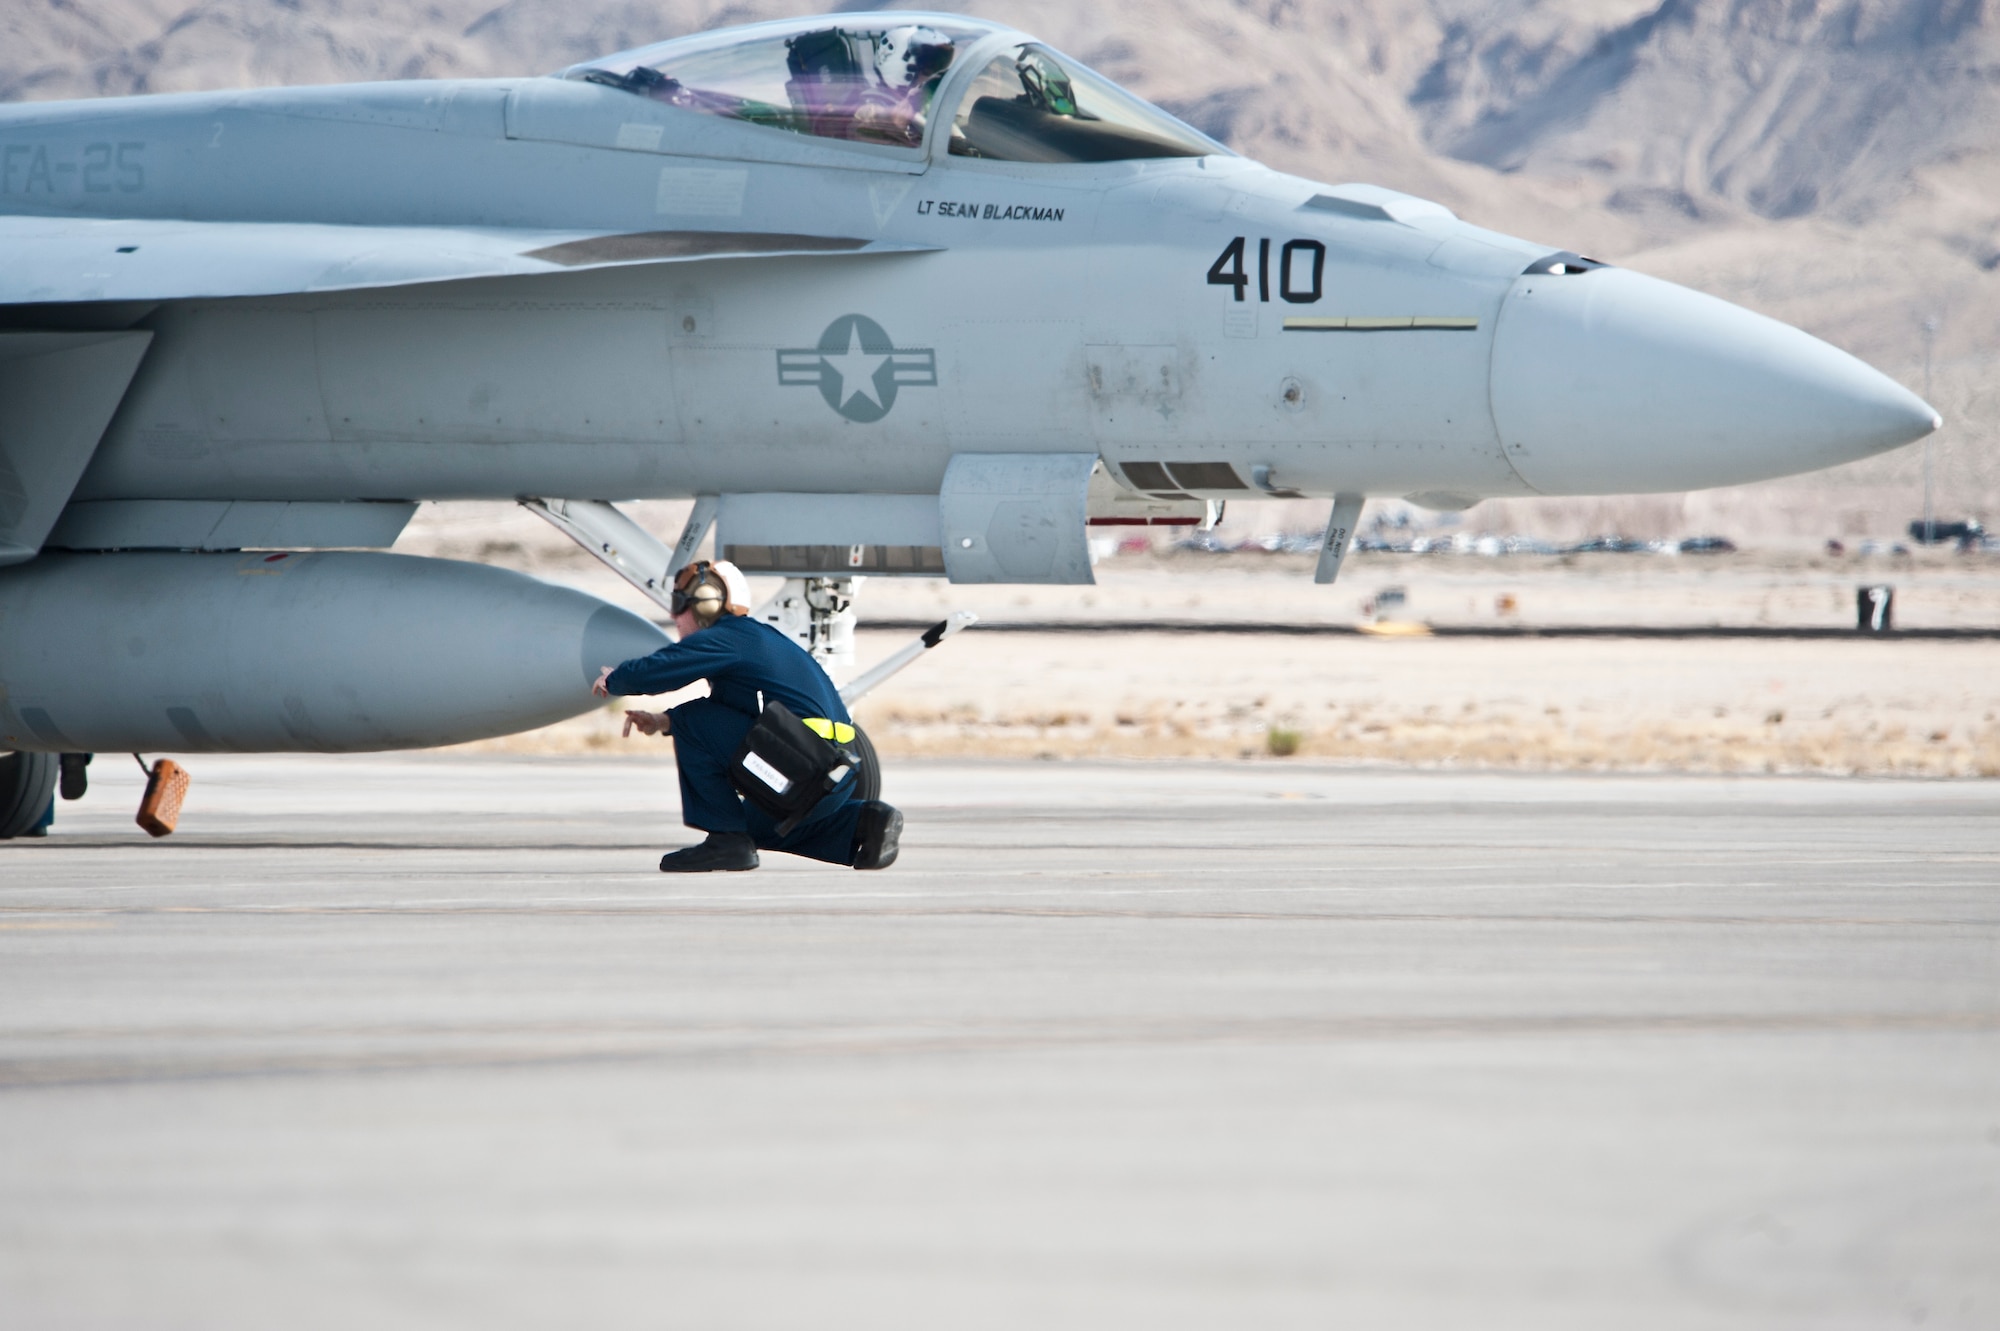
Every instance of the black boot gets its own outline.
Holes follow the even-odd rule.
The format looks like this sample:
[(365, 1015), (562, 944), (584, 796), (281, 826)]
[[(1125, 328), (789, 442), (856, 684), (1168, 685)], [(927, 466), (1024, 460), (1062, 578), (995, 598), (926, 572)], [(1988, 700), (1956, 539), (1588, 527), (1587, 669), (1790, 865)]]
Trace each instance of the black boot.
[(852, 865), (857, 870), (874, 870), (888, 868), (897, 858), (900, 834), (903, 826), (903, 816), (899, 810), (881, 801), (870, 800), (863, 802), (857, 825), (855, 852)]
[(759, 867), (759, 857), (753, 840), (748, 834), (710, 832), (704, 842), (666, 854), (660, 861), (660, 871), (668, 873), (687, 873), (752, 870)]

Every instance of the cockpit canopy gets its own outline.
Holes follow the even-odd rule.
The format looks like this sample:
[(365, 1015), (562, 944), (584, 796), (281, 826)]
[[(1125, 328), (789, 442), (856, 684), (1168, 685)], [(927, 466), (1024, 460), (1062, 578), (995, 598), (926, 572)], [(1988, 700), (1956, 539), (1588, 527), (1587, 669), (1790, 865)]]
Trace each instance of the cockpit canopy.
[[(677, 107), (800, 134), (909, 149), (922, 147), (932, 117), (934, 100), (967, 49), (998, 29), (956, 17), (892, 13), (769, 23), (694, 35), (585, 63), (562, 72), (565, 78), (601, 84)], [(1093, 72), (1037, 44), (1019, 44), (992, 58), (969, 83), (952, 124), (949, 150), (953, 155), (1011, 162), (1063, 163), (1201, 156), (1227, 152), (1221, 146)]]
[(1095, 162), (1174, 157), (1198, 157), (1224, 152), (1220, 145), (1093, 72), (1033, 43), (1004, 50), (982, 69), (965, 92), (953, 124), (949, 150), (952, 155), (1015, 162)]

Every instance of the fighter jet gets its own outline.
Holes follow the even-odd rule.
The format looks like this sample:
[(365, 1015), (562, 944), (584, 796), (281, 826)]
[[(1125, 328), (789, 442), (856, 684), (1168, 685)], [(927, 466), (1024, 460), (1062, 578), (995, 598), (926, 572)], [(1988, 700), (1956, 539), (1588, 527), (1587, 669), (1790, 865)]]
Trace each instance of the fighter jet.
[[(1486, 496), (1682, 491), (1839, 465), (1917, 439), (1940, 424), (1931, 407), (1868, 366), (1807, 334), (1694, 291), (1462, 221), (1441, 205), (1379, 187), (1306, 181), (1253, 163), (1027, 34), (959, 16), (892, 12), (782, 21), (696, 34), (535, 77), (152, 96), (0, 107), (0, 681), (0, 837), (39, 817), (61, 752), (370, 751), (445, 744), (535, 727), (587, 710), (597, 669), (666, 641), (648, 620), (583, 594), (488, 567), (385, 553), (419, 500), (522, 500), (656, 598), (712, 527), (718, 553), (788, 583), (762, 614), (826, 655), (849, 649), (855, 578), (928, 575), (962, 583), (1088, 583), (1090, 524), (1201, 523), (1231, 497), (1333, 497), (1317, 578), (1333, 579), (1364, 496), (1459, 508)], [(642, 530), (615, 502), (670, 497), (697, 501), (677, 541)]]

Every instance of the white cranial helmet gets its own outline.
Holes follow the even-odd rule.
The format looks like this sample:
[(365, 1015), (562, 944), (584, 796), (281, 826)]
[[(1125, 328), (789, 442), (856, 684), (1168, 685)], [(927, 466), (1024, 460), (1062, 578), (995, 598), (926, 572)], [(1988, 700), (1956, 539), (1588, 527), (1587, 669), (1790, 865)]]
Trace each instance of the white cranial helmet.
[(747, 616), (750, 612), (752, 599), (748, 579), (732, 561), (716, 559), (713, 563), (713, 570), (723, 582), (727, 595), (724, 608), (727, 614)]
[(875, 61), (877, 73), (888, 88), (907, 89), (948, 67), (955, 53), (952, 41), (934, 28), (913, 25), (890, 29), (877, 43)]

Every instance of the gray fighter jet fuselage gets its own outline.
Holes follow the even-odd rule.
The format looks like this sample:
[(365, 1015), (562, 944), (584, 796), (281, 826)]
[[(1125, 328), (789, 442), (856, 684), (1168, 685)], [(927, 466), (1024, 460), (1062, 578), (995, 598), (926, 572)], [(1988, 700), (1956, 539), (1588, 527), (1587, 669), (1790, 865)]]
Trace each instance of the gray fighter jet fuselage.
[[(1245, 160), (1022, 34), (961, 18), (894, 13), (796, 21), (701, 35), (543, 77), (140, 97), (0, 108), (0, 460), (15, 476), (0, 525), (0, 748), (376, 748), (496, 733), (585, 708), (523, 681), (536, 706), (494, 701), (473, 719), (369, 726), (326, 721), (310, 691), (251, 704), (196, 650), (179, 673), (149, 645), (149, 701), (135, 711), (129, 634), (90, 611), (129, 568), (162, 604), (204, 604), (242, 582), (212, 557), (136, 552), (367, 545), (368, 507), (434, 499), (716, 497), (741, 549), (870, 548), (858, 571), (942, 573), (963, 581), (1075, 581), (1083, 522), (1112, 503), (1143, 513), (1244, 496), (1399, 496), (1442, 507), (1486, 497), (1673, 490), (1732, 484), (1830, 466), (1897, 446), (1936, 428), (1933, 410), (1884, 376), (1807, 334), (1695, 292), (1463, 222), (1441, 206), (1373, 186), (1316, 184)], [(371, 603), (374, 556), (298, 556), (349, 562), (354, 606)], [(636, 618), (612, 636), (580, 605), (606, 651), (649, 641)]]

